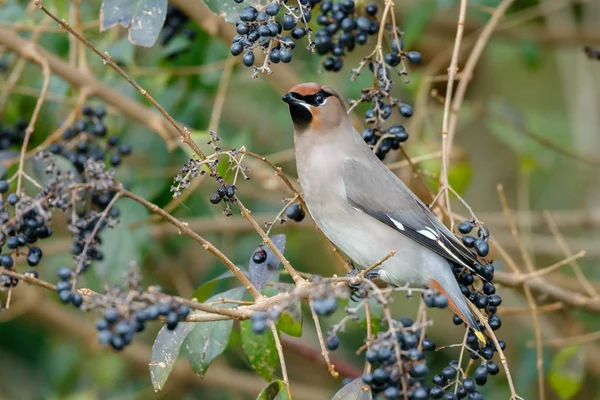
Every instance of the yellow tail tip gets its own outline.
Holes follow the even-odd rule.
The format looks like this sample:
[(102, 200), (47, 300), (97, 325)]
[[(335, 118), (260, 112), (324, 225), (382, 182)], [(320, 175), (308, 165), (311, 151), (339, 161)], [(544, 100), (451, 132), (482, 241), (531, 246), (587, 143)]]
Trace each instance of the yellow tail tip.
[(485, 345), (487, 342), (486, 338), (485, 337), (481, 331), (475, 330), (474, 329), (474, 333), (478, 339), (481, 344)]

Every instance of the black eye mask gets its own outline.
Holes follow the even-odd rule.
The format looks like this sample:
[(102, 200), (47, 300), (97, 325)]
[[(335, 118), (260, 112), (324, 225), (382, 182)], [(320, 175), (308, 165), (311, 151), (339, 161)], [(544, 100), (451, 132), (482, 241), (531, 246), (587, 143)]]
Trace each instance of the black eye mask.
[[(331, 96), (331, 93), (321, 90), (315, 94), (309, 95), (301, 95), (295, 92), (291, 93), (293, 97), (310, 105), (316, 107), (318, 107), (324, 103), (327, 98)], [(323, 99), (320, 103), (316, 100)]]

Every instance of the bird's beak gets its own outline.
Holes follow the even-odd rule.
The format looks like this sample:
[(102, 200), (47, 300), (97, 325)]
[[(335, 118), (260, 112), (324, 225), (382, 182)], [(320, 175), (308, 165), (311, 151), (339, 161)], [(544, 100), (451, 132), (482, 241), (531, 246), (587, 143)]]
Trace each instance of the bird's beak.
[(288, 104), (290, 105), (295, 104), (299, 104), (304, 103), (302, 100), (295, 96), (299, 96), (295, 93), (293, 92), (289, 92), (282, 96), (282, 100)]

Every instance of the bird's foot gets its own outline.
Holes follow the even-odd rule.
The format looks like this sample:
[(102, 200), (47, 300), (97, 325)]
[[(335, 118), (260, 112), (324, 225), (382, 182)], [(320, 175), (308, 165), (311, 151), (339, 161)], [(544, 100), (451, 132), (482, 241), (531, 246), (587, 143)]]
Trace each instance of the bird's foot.
[[(348, 282), (347, 285), (352, 291), (351, 298), (353, 301), (357, 301), (365, 297), (366, 297), (366, 291), (363, 283), (356, 283)], [(364, 276), (368, 279), (371, 280), (379, 277), (379, 269), (377, 268), (367, 272)], [(346, 276), (351, 278), (356, 277), (360, 274), (362, 270), (358, 269), (353, 267), (353, 268)]]
[(375, 268), (366, 273), (365, 276), (367, 279), (372, 280), (380, 277), (380, 270), (379, 268)]

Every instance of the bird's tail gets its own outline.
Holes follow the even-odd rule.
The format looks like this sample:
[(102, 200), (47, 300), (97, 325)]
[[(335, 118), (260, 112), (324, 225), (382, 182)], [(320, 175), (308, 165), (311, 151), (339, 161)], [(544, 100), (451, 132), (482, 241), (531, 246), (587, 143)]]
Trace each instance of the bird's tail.
[(478, 324), (470, 310), (466, 300), (461, 291), (452, 273), (448, 274), (443, 274), (448, 276), (441, 276), (431, 277), (429, 280), (429, 286), (439, 292), (445, 295), (448, 301), (448, 305), (459, 317), (464, 322), (471, 328), (478, 339), (482, 344), (486, 344), (486, 339), (480, 329)]

